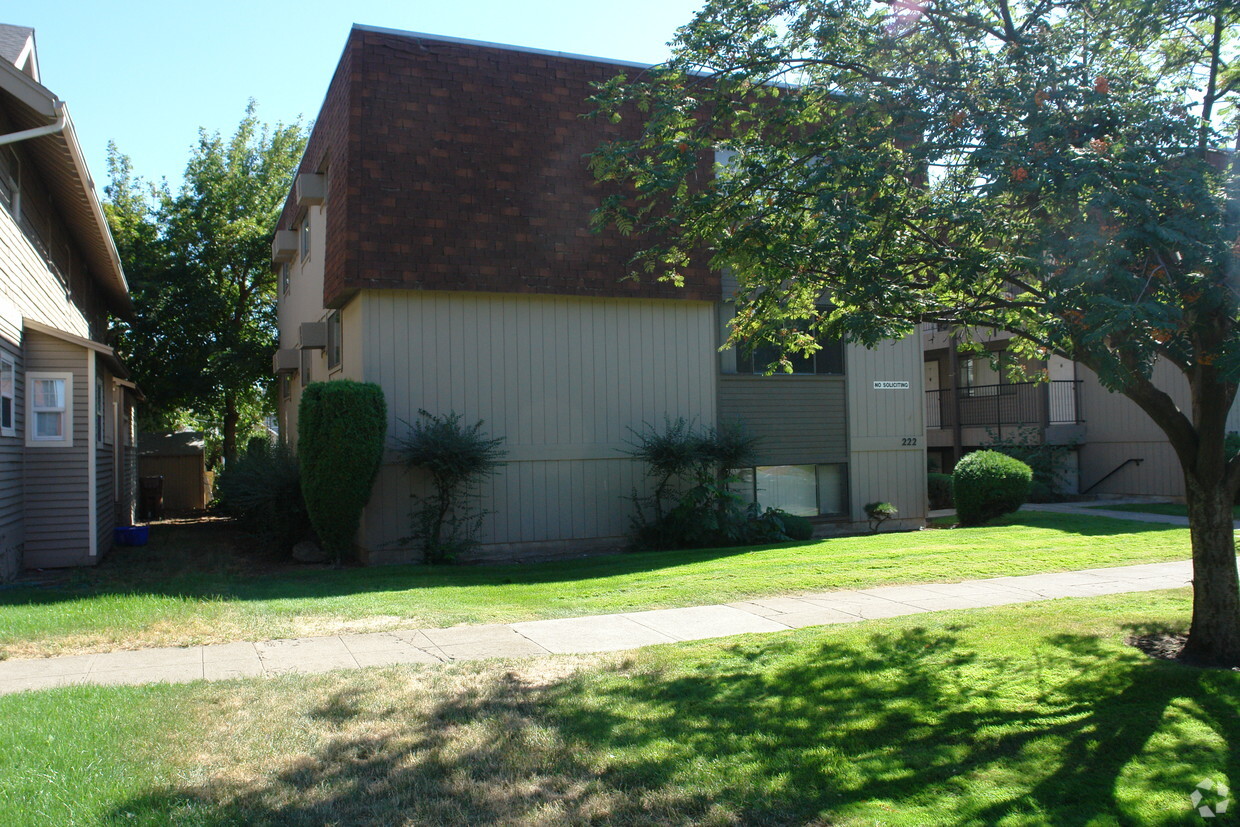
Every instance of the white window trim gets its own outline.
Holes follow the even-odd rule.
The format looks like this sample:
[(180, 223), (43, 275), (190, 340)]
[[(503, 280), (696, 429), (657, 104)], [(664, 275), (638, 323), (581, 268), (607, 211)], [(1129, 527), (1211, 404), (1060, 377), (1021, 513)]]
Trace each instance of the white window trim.
[(9, 354), (0, 353), (0, 375), (6, 367), (10, 373), (11, 383), (11, 390), (8, 396), (10, 400), (10, 412), (12, 419), (11, 424), (7, 427), (0, 423), (0, 436), (7, 437), (16, 437), (16, 421), (17, 417), (16, 404), (16, 391), (17, 377), (15, 360)]
[[(26, 446), (31, 447), (39, 447), (60, 448), (73, 447), (73, 432), (74, 428), (73, 411), (73, 372), (26, 372)], [(59, 438), (41, 438), (36, 436), (35, 397), (34, 387), (39, 380), (63, 380), (65, 391), (63, 415), (64, 415), (64, 435)]]

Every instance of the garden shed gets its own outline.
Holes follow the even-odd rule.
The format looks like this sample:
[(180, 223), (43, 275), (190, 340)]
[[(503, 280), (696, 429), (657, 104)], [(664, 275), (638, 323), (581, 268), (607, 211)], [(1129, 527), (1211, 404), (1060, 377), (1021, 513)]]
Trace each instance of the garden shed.
[(204, 510), (211, 497), (212, 477), (207, 470), (205, 437), (200, 431), (140, 433), (139, 438), (139, 478), (162, 477), (163, 509), (168, 512)]

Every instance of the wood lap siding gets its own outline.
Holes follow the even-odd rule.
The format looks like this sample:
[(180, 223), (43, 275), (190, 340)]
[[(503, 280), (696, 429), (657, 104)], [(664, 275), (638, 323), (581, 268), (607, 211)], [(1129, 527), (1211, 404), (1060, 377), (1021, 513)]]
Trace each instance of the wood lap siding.
[(12, 437), (0, 436), (0, 582), (9, 579), (20, 570), (23, 539), (23, 447), (24, 419), (24, 398), (23, 363), (20, 349), (7, 340), (7, 333), (0, 332), (0, 351), (14, 360), (16, 381), (14, 407), (16, 435)]
[(38, 568), (91, 564), (96, 560), (89, 557), (88, 452), (94, 450), (93, 425), (89, 418), (91, 389), (87, 380), (86, 351), (82, 348), (36, 332), (27, 332), (25, 373), (47, 371), (73, 373), (73, 416), (74, 444), (72, 448), (29, 447), (25, 449), (25, 567)]
[(848, 461), (845, 377), (823, 377), (723, 375), (719, 381), (719, 419), (721, 423), (740, 422), (748, 434), (760, 438), (757, 465), (791, 465), (841, 462)]

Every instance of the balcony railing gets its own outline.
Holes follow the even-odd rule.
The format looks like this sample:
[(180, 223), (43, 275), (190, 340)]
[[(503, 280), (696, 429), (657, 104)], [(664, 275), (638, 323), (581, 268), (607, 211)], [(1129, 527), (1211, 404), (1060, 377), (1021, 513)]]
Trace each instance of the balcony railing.
[(1011, 383), (926, 391), (927, 428), (986, 427), (1009, 425), (1025, 425), (1038, 426), (1079, 424), (1079, 380), (1055, 380), (1041, 383)]

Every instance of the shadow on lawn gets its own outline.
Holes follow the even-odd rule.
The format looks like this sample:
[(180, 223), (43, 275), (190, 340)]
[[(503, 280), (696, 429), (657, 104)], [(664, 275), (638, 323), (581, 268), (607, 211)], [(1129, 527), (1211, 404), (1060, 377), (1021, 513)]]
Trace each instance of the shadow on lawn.
[[(1187, 797), (1205, 767), (1240, 781), (1234, 676), (1157, 663), (1101, 646), (1094, 638), (1061, 636), (1047, 641), (1034, 674), (1008, 675), (1000, 662), (983, 663), (950, 635), (914, 630), (871, 636), (864, 647), (777, 642), (739, 644), (713, 656), (691, 653), (676, 666), (619, 667), (539, 684), (513, 671), (467, 689), (415, 715), (391, 707), (391, 698), (334, 697), (321, 705), (337, 732), (315, 753), (263, 772), (225, 770), (206, 784), (168, 788), (126, 802), (113, 813), (114, 823), (297, 824), (558, 822), (684, 823), (698, 820), (783, 825), (846, 819), (994, 824), (1008, 817), (1060, 824), (1142, 820), (1117, 801), (1122, 774), (1139, 761), (1145, 787), (1174, 797), (1164, 823), (1188, 819)], [(1225, 767), (1214, 752), (1176, 740), (1177, 715), (1203, 720), (1226, 742)]]

